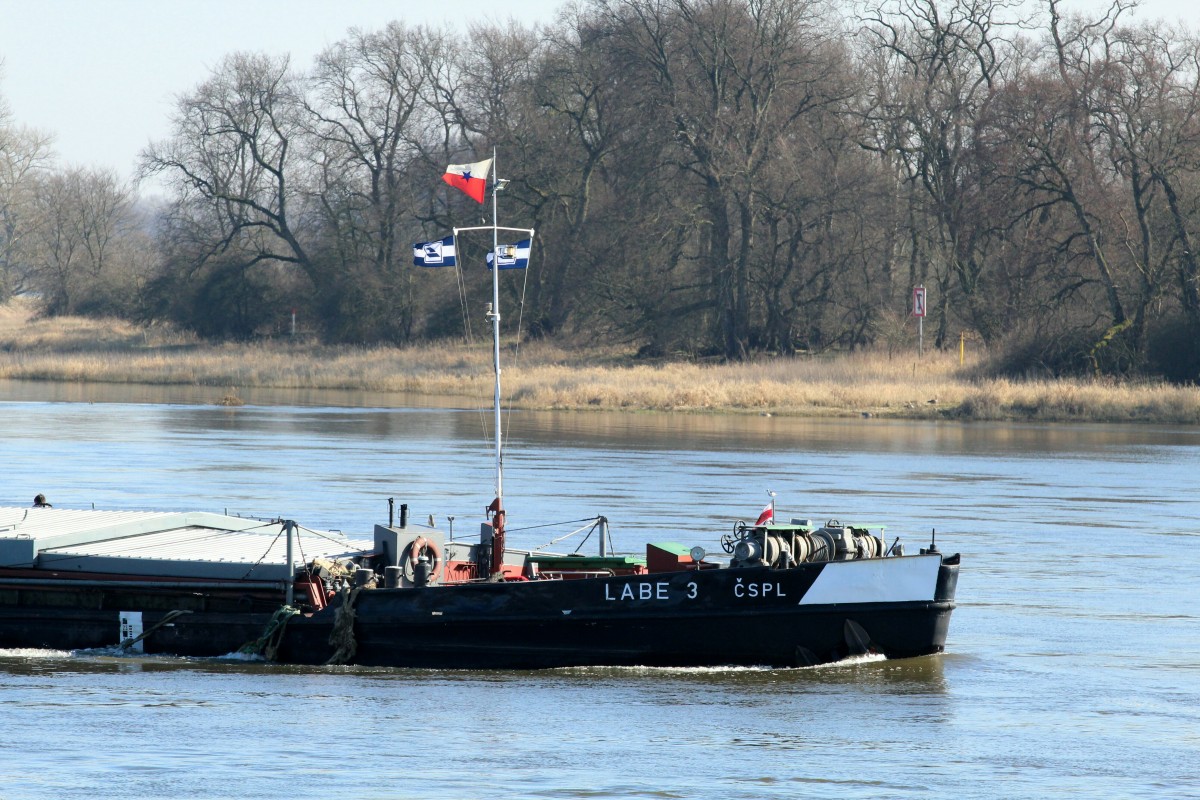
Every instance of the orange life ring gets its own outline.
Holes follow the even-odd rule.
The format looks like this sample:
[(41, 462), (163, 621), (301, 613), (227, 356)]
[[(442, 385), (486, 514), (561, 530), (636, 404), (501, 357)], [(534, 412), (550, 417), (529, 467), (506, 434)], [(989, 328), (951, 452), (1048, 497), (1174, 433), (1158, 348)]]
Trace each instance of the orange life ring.
[(407, 557), (403, 559), (405, 577), (412, 581), (415, 575), (415, 569), (421, 556), (424, 555), (430, 562), (429, 584), (437, 584), (440, 579), (440, 569), (442, 562), (442, 554), (435, 543), (423, 536), (419, 536), (410, 542), (406, 549)]

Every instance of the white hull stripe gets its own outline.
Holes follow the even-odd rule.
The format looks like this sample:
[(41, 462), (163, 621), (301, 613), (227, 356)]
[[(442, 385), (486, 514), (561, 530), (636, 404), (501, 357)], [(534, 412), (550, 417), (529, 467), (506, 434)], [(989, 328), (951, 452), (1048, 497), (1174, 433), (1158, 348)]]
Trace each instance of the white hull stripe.
[(827, 563), (814, 583), (799, 602), (799, 605), (933, 601), (935, 595), (941, 556), (935, 555), (900, 557)]

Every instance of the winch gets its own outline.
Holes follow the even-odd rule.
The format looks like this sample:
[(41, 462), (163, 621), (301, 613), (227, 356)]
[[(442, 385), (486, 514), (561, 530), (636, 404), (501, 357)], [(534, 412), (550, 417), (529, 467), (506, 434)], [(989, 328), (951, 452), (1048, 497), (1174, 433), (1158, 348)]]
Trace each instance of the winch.
[(733, 533), (722, 538), (722, 544), (726, 551), (732, 554), (731, 566), (768, 566), (774, 568), (785, 568), (801, 563), (815, 563), (881, 557), (884, 553), (883, 537), (873, 535), (866, 527), (847, 525), (831, 519), (818, 529), (809, 520), (793, 520), (790, 524), (749, 525), (743, 522), (738, 523)]

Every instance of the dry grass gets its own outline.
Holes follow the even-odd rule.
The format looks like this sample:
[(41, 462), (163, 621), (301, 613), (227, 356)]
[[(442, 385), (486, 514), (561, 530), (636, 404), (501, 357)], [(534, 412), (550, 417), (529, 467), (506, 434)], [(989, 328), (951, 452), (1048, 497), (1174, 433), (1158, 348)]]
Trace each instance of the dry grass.
[(194, 335), (180, 333), (169, 327), (140, 327), (119, 319), (92, 319), (80, 317), (37, 318), (32, 303), (26, 299), (16, 298), (6, 304), (0, 302), (0, 351), (66, 352), (105, 351), (116, 348), (187, 346), (197, 344)]
[(629, 364), (619, 367), (567, 367), (537, 364), (524, 371), (513, 397), (522, 404), (554, 408), (585, 407), (686, 410), (730, 410), (780, 413), (881, 412), (888, 409), (909, 411), (933, 398), (936, 406), (956, 386), (957, 363), (943, 357), (925, 359), (918, 365), (912, 359), (892, 360), (873, 354), (855, 354), (829, 358), (766, 359), (745, 364)]
[[(829, 358), (766, 358), (747, 364), (641, 363), (616, 350), (570, 351), (540, 342), (505, 354), (504, 388), (514, 408), (658, 410), (824, 416), (864, 415), (930, 419), (1119, 421), (1200, 424), (1200, 390), (1194, 387), (1116, 382), (972, 380), (955, 353), (888, 357), (881, 353), (858, 353)], [(0, 379), (194, 385), (228, 388), (223, 402), (238, 403), (238, 388), (343, 389), (469, 397), (488, 404), (492, 393), (491, 354), (487, 345), (442, 344), (403, 348), (335, 348), (286, 342), (246, 345), (206, 345), (168, 329), (140, 329), (123, 322), (74, 319), (36, 320), (20, 302), (0, 307)]]

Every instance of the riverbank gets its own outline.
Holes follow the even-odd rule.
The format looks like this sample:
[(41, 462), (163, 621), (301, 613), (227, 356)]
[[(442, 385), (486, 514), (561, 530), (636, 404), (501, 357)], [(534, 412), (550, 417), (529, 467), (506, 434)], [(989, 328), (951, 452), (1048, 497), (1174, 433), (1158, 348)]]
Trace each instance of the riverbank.
[[(960, 366), (958, 353), (854, 353), (830, 357), (764, 358), (748, 363), (641, 362), (619, 349), (566, 350), (544, 342), (506, 348), (504, 378), (505, 399), (515, 408), (749, 413), (808, 416), (860, 416), (926, 419), (1075, 421), (1200, 424), (1200, 389), (1155, 383), (1061, 380), (1022, 381), (973, 378), (974, 353)], [(34, 319), (28, 306), (16, 301), (0, 308), (0, 379), (131, 384), (210, 386), (220, 390), (219, 402), (238, 404), (239, 391), (252, 388), (339, 389), (467, 398), (488, 406), (492, 397), (491, 352), (485, 342), (404, 347), (332, 347), (288, 341), (248, 344), (206, 344), (167, 328), (140, 328), (118, 320)]]

